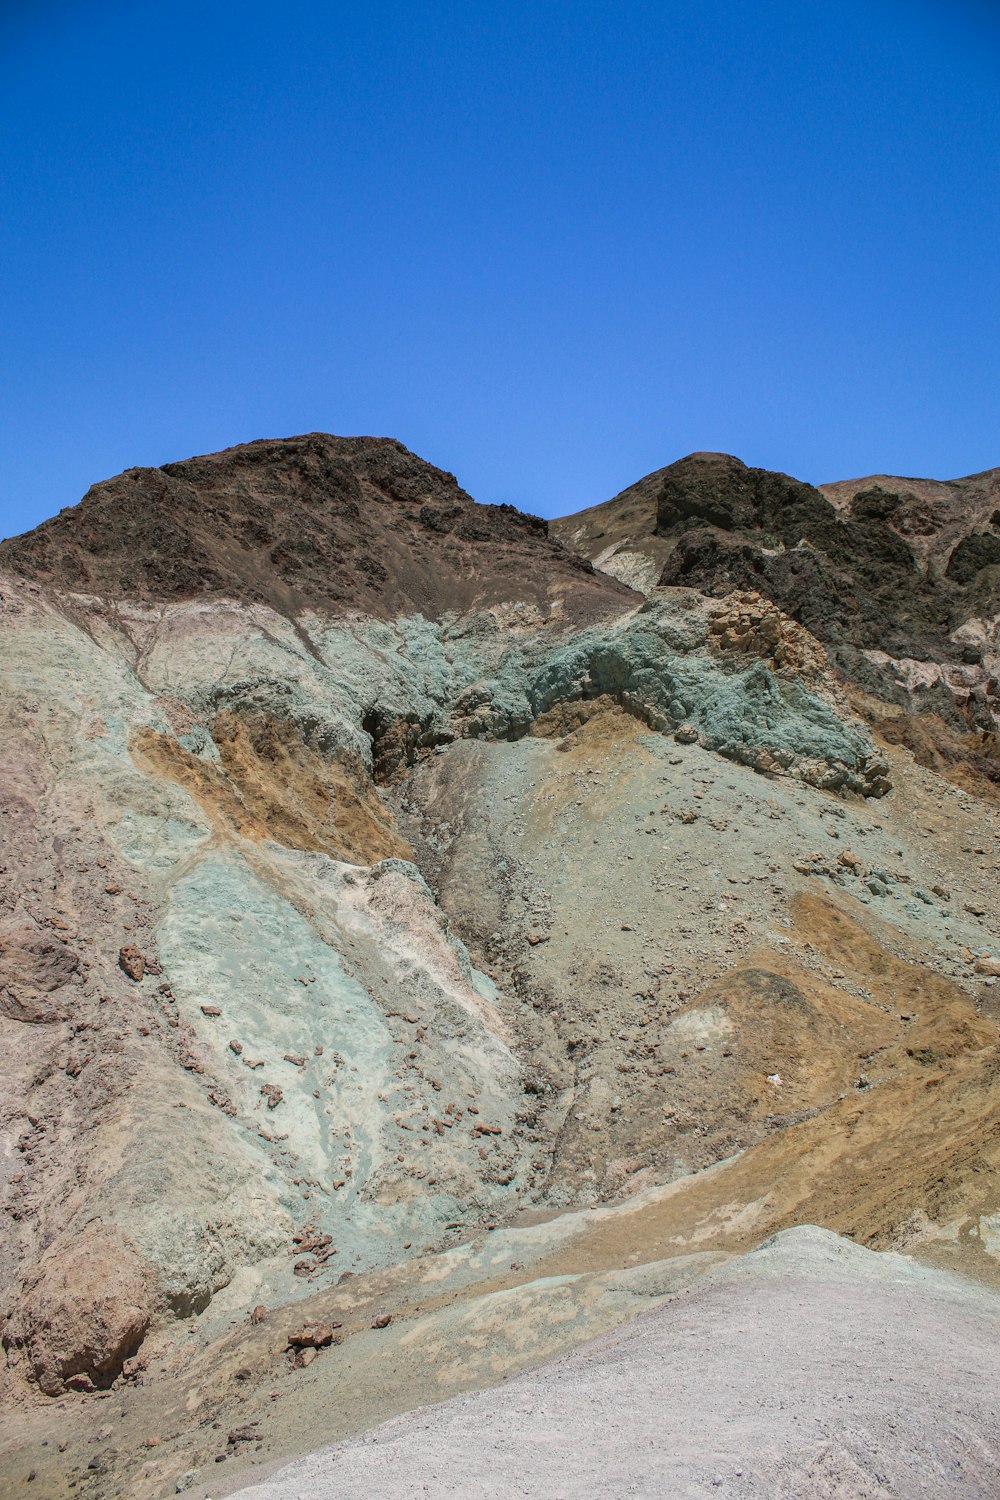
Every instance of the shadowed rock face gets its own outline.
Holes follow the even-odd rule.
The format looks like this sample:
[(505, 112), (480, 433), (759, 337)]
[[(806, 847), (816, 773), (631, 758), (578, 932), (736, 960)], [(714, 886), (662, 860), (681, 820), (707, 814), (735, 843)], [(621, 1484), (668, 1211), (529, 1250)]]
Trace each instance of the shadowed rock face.
[(592, 572), (588, 564), (548, 537), (546, 522), (510, 507), (477, 505), (449, 474), (420, 459), (395, 440), (367, 437), (343, 438), (317, 433), (285, 439), (260, 441), (157, 468), (136, 468), (92, 487), (82, 501), (26, 535), (0, 543), (0, 568), (82, 594), (161, 600), (217, 595), (267, 604), (290, 618), (309, 608), (340, 611), (354, 607), (385, 618), (412, 609), (434, 618), (449, 610), (516, 597), (549, 609), (556, 601), (571, 615), (591, 617), (625, 605), (629, 591)]
[(732, 455), (695, 453), (661, 470), (661, 485), (658, 498), (656, 528), (661, 535), (705, 523), (726, 531), (759, 530), (772, 533), (773, 539), (785, 540), (790, 532), (821, 526), (828, 518), (831, 507), (813, 487), (781, 473), (749, 468)]
[(683, 584), (719, 596), (736, 588), (757, 590), (833, 647), (874, 648), (917, 659), (945, 660), (956, 653), (949, 636), (972, 617), (990, 617), (1000, 611), (1000, 469), (947, 482), (877, 476), (817, 488), (782, 473), (751, 468), (729, 454), (695, 453), (648, 475), (610, 501), (551, 523), (552, 533), (604, 569), (623, 577), (639, 569), (622, 560), (644, 558), (657, 564), (655, 579), (665, 586)]
[[(1000, 533), (987, 518), (984, 531), (971, 531), (957, 543), (942, 572), (923, 563), (906, 532), (914, 526), (915, 495), (874, 485), (855, 491), (840, 508), (814, 487), (783, 474), (748, 467), (728, 455), (695, 454), (664, 469), (656, 514), (656, 532), (678, 542), (660, 577), (663, 585), (685, 584), (719, 595), (737, 588), (757, 589), (829, 645), (884, 650), (891, 654), (940, 661), (953, 653), (948, 636), (970, 616), (1000, 606)], [(934, 528), (934, 517), (928, 511), (923, 527)]]

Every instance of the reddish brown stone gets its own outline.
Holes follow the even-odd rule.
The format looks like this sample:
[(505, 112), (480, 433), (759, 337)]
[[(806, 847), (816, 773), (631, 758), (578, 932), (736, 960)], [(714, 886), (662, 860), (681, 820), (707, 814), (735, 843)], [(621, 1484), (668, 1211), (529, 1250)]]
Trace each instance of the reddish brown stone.
[(133, 945), (126, 945), (120, 949), (118, 961), (121, 969), (134, 983), (142, 980), (146, 971), (146, 959), (140, 950)]

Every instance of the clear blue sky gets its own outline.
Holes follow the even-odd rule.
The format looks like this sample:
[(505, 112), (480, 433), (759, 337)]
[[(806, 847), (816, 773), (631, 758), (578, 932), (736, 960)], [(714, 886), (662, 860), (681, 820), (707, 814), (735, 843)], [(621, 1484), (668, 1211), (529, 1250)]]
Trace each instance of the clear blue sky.
[(947, 477), (1000, 463), (1000, 19), (974, 0), (657, 0), (540, 0), (282, 1), (1, 0), (0, 22), (0, 536), (28, 528), (122, 467), (168, 461), (253, 438), (315, 429), (392, 435), (457, 475), (477, 498), (555, 515), (604, 499), (647, 471), (696, 448), (723, 449), (816, 482), (879, 470)]

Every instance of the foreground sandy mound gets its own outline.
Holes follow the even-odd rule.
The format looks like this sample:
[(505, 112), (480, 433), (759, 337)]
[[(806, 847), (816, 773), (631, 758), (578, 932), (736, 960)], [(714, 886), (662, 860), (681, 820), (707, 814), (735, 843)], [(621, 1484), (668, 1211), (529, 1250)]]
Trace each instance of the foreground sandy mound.
[(246, 1500), (354, 1500), (473, 1496), (496, 1500), (527, 1496), (580, 1500), (609, 1496), (809, 1497), (814, 1500), (903, 1500), (919, 1496), (995, 1497), (1000, 1491), (1000, 1422), (996, 1411), (1000, 1374), (1000, 1296), (894, 1254), (874, 1254), (822, 1229), (806, 1227), (785, 1231), (641, 1321), (496, 1389), (425, 1408), (285, 1468), (267, 1483), (238, 1492)]

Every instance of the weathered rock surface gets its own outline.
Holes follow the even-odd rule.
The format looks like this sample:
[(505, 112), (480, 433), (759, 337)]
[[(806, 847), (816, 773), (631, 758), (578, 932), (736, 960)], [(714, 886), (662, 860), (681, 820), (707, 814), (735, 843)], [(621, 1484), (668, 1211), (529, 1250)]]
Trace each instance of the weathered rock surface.
[[(713, 596), (746, 589), (766, 597), (826, 645), (837, 667), (862, 689), (909, 713), (944, 716), (954, 733), (969, 735), (975, 743), (938, 756), (939, 762), (972, 760), (980, 776), (1000, 784), (997, 732), (1000, 715), (1000, 470), (948, 482), (874, 477), (815, 488), (782, 474), (750, 468), (729, 455), (696, 453), (653, 473), (606, 504), (553, 523), (552, 533), (603, 569), (649, 593), (658, 585), (694, 587)], [(926, 734), (918, 728), (905, 740), (927, 764)]]
[(29, 918), (13, 916), (0, 921), (0, 1013), (12, 1020), (33, 1023), (51, 1022), (65, 1018), (60, 1009), (60, 1001), (71, 1003), (62, 993), (78, 973), (79, 958), (65, 937)]
[[(45, 527), (0, 549), (0, 1045), (3, 1049), (0, 1266), (9, 1365), (1, 1394), (19, 1416), (0, 1440), (0, 1489), (31, 1446), (40, 1489), (66, 1500), (76, 1458), (33, 1444), (52, 1419), (42, 1393), (113, 1384), (123, 1439), (97, 1453), (106, 1492), (156, 1497), (206, 1464), (284, 1456), (422, 1401), (493, 1381), (634, 1317), (719, 1261), (806, 1217), (877, 1247), (905, 1247), (990, 1277), (1000, 1259), (1000, 1088), (996, 1064), (996, 824), (971, 747), (965, 790), (913, 762), (902, 726), (913, 698), (957, 682), (955, 662), (859, 655), (879, 680), (904, 673), (897, 703), (833, 668), (835, 652), (762, 589), (652, 588), (649, 598), (581, 565), (529, 518), (476, 505), (450, 479), (391, 442), (310, 436), (120, 476)], [(788, 484), (742, 478), (710, 514), (760, 533), (783, 523)], [(73, 1443), (103, 1431), (84, 1400), (59, 1411)], [(830, 526), (828, 499), (794, 490), (789, 510)], [(949, 566), (938, 544), (914, 552), (913, 577)], [(987, 637), (963, 645), (972, 693)], [(287, 1330), (324, 1330), (316, 1341), (285, 1346)], [(934, 750), (955, 777), (949, 741)]]
[(517, 600), (539, 608), (557, 607), (576, 619), (609, 612), (614, 592), (572, 553), (547, 537), (546, 523), (508, 506), (477, 506), (452, 476), (417, 457), (396, 440), (314, 433), (286, 439), (264, 440), (152, 469), (133, 469), (92, 487), (81, 502), (25, 535), (0, 543), (0, 569), (67, 591), (104, 598), (170, 600), (217, 596), (265, 605), (291, 620), (313, 608), (338, 613), (354, 608), (381, 619), (407, 613), (439, 614)]
[(60, 1237), (46, 1253), (36, 1274), (28, 1280), (23, 1296), (2, 1330), (5, 1349), (24, 1356), (32, 1378), (47, 1396), (59, 1395), (75, 1377), (93, 1388), (106, 1388), (121, 1374), (124, 1362), (137, 1352), (149, 1327), (157, 1299), (154, 1278), (131, 1244), (99, 1224), (90, 1224), (77, 1234)]

